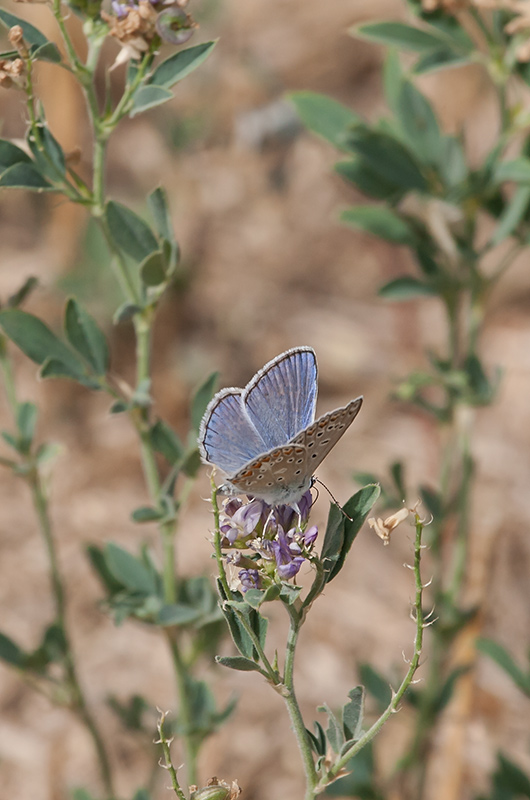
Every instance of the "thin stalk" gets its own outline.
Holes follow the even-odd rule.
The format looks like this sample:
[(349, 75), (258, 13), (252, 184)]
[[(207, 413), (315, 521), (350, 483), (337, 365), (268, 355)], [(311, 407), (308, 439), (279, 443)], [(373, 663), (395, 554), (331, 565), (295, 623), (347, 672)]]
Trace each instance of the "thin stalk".
[(220, 581), (225, 595), (229, 599), (233, 599), (233, 595), (228, 583), (221, 547), (220, 520), (220, 514), (217, 499), (217, 489), (212, 475), (211, 480), (212, 493), (211, 498), (215, 527), (214, 536), (214, 547)]
[(419, 666), (423, 643), (423, 636), (426, 625), (422, 607), (423, 587), (421, 575), (421, 561), (423, 522), (416, 513), (415, 521), (416, 533), (415, 537), (413, 570), (415, 577), (415, 599), (413, 605), (416, 627), (414, 642), (414, 652), (407, 672), (397, 691), (393, 694), (392, 699), (385, 711), (363, 736), (336, 761), (317, 787), (317, 792), (323, 791), (327, 785), (337, 778), (350, 759), (355, 755), (375, 737), (392, 714), (397, 711), (400, 702), (411, 683)]
[(299, 618), (288, 609), (290, 614), (290, 627), (287, 642), (283, 685), (286, 689), (282, 692), (289, 714), (302, 759), (306, 780), (305, 800), (312, 800), (316, 795), (315, 788), (318, 782), (318, 777), (315, 767), (312, 751), (299, 705), (296, 697), (294, 685), (294, 663), (296, 646), (300, 629)]
[(105, 745), (97, 725), (89, 710), (80, 684), (77, 675), (73, 653), (69, 639), (66, 624), (66, 615), (64, 585), (60, 572), (46, 497), (38, 469), (34, 468), (28, 475), (27, 480), (31, 489), (33, 502), (42, 535), (45, 542), (50, 568), (52, 587), (56, 610), (56, 622), (61, 630), (65, 643), (64, 663), (66, 672), (67, 681), (73, 701), (73, 709), (81, 719), (91, 736), (97, 755), (102, 781), (106, 792), (110, 800), (115, 797), (111, 769)]
[(179, 784), (176, 771), (172, 763), (170, 748), (173, 739), (167, 739), (164, 732), (163, 727), (165, 720), (166, 714), (160, 711), (161, 715), (157, 724), (157, 728), (159, 735), (159, 739), (156, 743), (162, 746), (165, 764), (161, 764), (169, 773), (171, 778), (173, 791), (180, 800), (186, 800), (186, 797)]
[(69, 61), (76, 73), (82, 72), (86, 71), (84, 66), (78, 57), (68, 32), (64, 18), (62, 14), (61, 4), (61, 0), (53, 0), (53, 14), (58, 24)]
[(179, 712), (179, 723), (184, 731), (182, 735), (184, 745), (187, 776), (189, 784), (197, 784), (197, 760), (199, 747), (196, 737), (191, 732), (193, 725), (192, 710), (189, 701), (189, 683), (187, 667), (183, 660), (174, 631), (167, 629), (167, 637), (174, 664), (178, 693), (180, 699)]
[(4, 337), (0, 337), (0, 367), (2, 371), (4, 388), (10, 411), (14, 420), (17, 418), (18, 403), (17, 399), (13, 372), (11, 362), (6, 353), (6, 341)]
[[(40, 529), (45, 544), (49, 564), (53, 597), (55, 605), (55, 620), (62, 633), (65, 645), (64, 664), (68, 689), (73, 703), (72, 710), (78, 714), (91, 736), (96, 752), (103, 785), (110, 800), (115, 797), (110, 763), (102, 736), (88, 708), (77, 674), (73, 652), (67, 629), (64, 585), (59, 566), (46, 494), (43, 486), (42, 477), (36, 464), (30, 462), (25, 478), (31, 490), (32, 498)], [(5, 342), (0, 342), (0, 365), (2, 370), (5, 390), (12, 415), (16, 421), (18, 411), (18, 402), (12, 367), (5, 350)]]
[(450, 570), (451, 574), (447, 589), (447, 594), (453, 604), (457, 604), (465, 575), (468, 552), (468, 535), (470, 511), (471, 492), (473, 475), (473, 467), (467, 435), (463, 433), (462, 438), (462, 464), (461, 485), (459, 490), (458, 507), (458, 519), (452, 556), (452, 562)]

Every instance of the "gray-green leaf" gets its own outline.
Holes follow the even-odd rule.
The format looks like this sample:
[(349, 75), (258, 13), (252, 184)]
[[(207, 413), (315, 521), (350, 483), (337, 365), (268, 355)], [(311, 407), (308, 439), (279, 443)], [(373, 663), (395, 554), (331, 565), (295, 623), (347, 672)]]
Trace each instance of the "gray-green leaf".
[(183, 50), (179, 50), (159, 65), (150, 77), (148, 83), (157, 87), (161, 87), (169, 89), (193, 71), (205, 61), (213, 49), (216, 43), (215, 41), (210, 41)]
[(86, 360), (96, 375), (105, 375), (109, 367), (109, 351), (105, 336), (94, 320), (79, 304), (74, 298), (70, 298), (67, 303), (65, 313), (65, 332), (68, 340), (74, 349)]

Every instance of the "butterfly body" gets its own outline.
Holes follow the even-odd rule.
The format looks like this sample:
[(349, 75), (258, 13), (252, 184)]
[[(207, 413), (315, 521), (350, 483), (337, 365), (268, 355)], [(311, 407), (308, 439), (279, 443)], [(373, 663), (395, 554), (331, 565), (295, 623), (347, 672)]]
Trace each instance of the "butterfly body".
[(229, 477), (223, 489), (259, 498), (272, 505), (295, 504), (312, 485), (314, 471), (347, 429), (359, 411), (362, 404), (362, 396), (345, 405), (314, 420), (317, 392), (317, 369), (315, 352), (309, 347), (300, 347), (286, 351), (265, 365), (243, 389), (230, 388), (217, 393), (209, 404), (202, 421), (199, 439), (199, 446), (203, 460), (222, 469)]

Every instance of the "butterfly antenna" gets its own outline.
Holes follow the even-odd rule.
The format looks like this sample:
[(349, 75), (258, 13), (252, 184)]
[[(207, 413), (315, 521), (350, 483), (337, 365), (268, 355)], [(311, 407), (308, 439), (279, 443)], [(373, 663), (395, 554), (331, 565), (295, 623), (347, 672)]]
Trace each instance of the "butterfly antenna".
[(339, 509), (345, 518), (352, 522), (353, 522), (353, 518), (352, 518), (347, 514), (326, 485), (319, 479), (315, 477), (315, 482), (320, 483), (326, 490), (330, 496), (332, 500)]

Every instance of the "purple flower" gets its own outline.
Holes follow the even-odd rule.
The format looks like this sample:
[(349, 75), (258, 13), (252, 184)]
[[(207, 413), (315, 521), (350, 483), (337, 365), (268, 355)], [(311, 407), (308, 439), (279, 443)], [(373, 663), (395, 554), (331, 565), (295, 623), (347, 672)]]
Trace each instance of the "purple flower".
[(227, 516), (232, 517), (234, 514), (243, 504), (239, 497), (234, 497), (224, 501), (223, 509), (223, 513)]
[(316, 525), (303, 530), (307, 524), (312, 504), (311, 492), (307, 491), (296, 504), (288, 505), (272, 506), (259, 499), (249, 497), (247, 503), (236, 497), (224, 501), (220, 524), (224, 548), (238, 548), (249, 551), (249, 557), (238, 551), (225, 556), (227, 563), (240, 567), (239, 578), (244, 592), (251, 588), (261, 588), (264, 580), (268, 586), (271, 576), (271, 569), (275, 568), (277, 578), (288, 581), (295, 576), (308, 556), (318, 534)]
[(244, 536), (248, 536), (254, 532), (263, 515), (264, 507), (263, 501), (255, 500), (238, 509), (233, 515), (232, 519), (233, 523), (242, 529)]
[(126, 16), (128, 8), (136, 7), (135, 3), (130, 0), (112, 0), (111, 5), (112, 10), (119, 20)]
[(287, 563), (283, 564), (277, 564), (277, 570), (278, 574), (283, 580), (288, 580), (294, 577), (298, 572), (302, 564), (305, 560), (302, 556), (297, 556)]
[(303, 539), (306, 546), (310, 547), (315, 541), (318, 535), (318, 527), (314, 525), (306, 530), (303, 535)]
[(280, 527), (276, 539), (271, 542), (271, 546), (276, 561), (277, 571), (281, 578), (286, 579), (290, 579), (296, 575), (305, 559), (299, 555), (294, 555), (291, 549), (292, 542)]
[(245, 540), (255, 533), (268, 507), (262, 501), (256, 500), (243, 504), (237, 497), (228, 501), (224, 508), (224, 514), (221, 520), (220, 531), (223, 536), (225, 546), (229, 545), (233, 545), (236, 541), (241, 539)]
[(261, 578), (257, 569), (244, 569), (239, 571), (238, 576), (241, 583), (241, 588), (244, 593), (250, 589), (257, 589), (261, 588)]
[(297, 503), (299, 513), (302, 523), (307, 522), (313, 504), (313, 500), (310, 489), (308, 490)]

